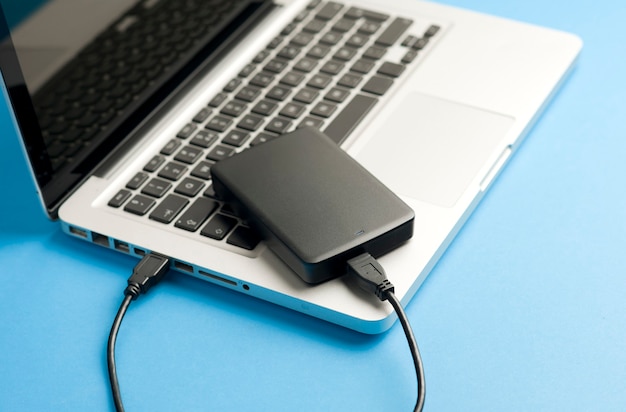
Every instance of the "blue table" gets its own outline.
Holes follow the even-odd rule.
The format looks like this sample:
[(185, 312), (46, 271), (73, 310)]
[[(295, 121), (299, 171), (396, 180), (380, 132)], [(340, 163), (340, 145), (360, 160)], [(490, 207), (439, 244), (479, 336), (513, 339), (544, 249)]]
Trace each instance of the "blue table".
[[(426, 411), (626, 411), (626, 190), (623, 181), (626, 176), (626, 50), (623, 31), (626, 9), (622, 2), (540, 1), (517, 2), (445, 0), (446, 3), (574, 32), (586, 41), (579, 64), (520, 149), (407, 308), (424, 358), (427, 382)], [(405, 338), (398, 324), (381, 336), (366, 336), (175, 273), (131, 307), (120, 332), (117, 350), (118, 371), (126, 406), (129, 411), (260, 410), (406, 411), (414, 404), (415, 382)], [(69, 238), (42, 214), (16, 139), (10, 127), (5, 104), (0, 105), (0, 166), (3, 177), (9, 176), (0, 205), (0, 411), (106, 411), (112, 409), (105, 360), (106, 339), (128, 275), (136, 262), (132, 258)]]

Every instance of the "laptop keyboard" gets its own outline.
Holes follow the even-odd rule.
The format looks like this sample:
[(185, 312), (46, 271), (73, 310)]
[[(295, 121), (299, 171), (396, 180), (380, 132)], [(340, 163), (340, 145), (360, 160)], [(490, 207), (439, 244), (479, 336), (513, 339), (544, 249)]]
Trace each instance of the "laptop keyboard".
[[(407, 33), (415, 22), (410, 19), (332, 2), (314, 0), (261, 51), (200, 110), (109, 202), (109, 206), (168, 225), (250, 250), (254, 249), (260, 241), (256, 233), (235, 215), (228, 205), (217, 199), (211, 185), (210, 169), (213, 164), (242, 150), (263, 143), (298, 127), (309, 126), (322, 130), (338, 144), (342, 143), (388, 90), (402, 77), (407, 68), (440, 30), (439, 25), (419, 23), (425, 29), (420, 37)], [(394, 62), (385, 59), (387, 52), (399, 43), (403, 54)]]

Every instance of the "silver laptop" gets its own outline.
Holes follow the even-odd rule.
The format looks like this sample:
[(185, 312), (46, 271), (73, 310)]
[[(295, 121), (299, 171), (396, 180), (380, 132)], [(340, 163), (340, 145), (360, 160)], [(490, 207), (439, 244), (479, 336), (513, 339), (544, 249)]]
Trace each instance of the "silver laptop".
[(418, 0), (322, 2), (318, 1), (180, 0), (51, 0), (27, 11), (9, 0), (2, 0), (1, 66), (4, 92), (47, 214), (60, 222), (68, 235), (137, 257), (151, 251), (172, 257), (174, 270), (365, 333), (379, 333), (391, 327), (395, 318), (390, 308), (341, 277), (315, 286), (305, 283), (270, 252), (256, 234), (213, 194), (209, 169), (215, 162), (305, 125), (319, 128), (409, 204), (415, 211), (415, 235), (408, 243), (380, 259), (402, 302), (407, 304), (533, 124), (574, 63), (582, 44), (574, 35)]

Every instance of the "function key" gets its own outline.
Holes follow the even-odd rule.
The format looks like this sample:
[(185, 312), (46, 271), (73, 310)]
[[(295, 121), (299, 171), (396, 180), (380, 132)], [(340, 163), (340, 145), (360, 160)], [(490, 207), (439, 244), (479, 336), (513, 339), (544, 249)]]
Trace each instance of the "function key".
[(344, 7), (341, 4), (333, 2), (329, 2), (323, 6), (317, 14), (316, 17), (322, 20), (330, 20), (337, 15), (337, 13)]

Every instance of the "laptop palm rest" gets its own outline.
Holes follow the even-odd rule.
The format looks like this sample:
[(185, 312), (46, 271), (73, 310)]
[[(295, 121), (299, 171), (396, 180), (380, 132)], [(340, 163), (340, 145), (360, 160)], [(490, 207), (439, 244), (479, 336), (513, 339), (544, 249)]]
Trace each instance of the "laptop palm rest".
[[(452, 207), (506, 135), (515, 120), (511, 117), (415, 92), (408, 95), (355, 157), (372, 173), (398, 194), (439, 206)], [(411, 139), (406, 139), (407, 134), (411, 134)]]

